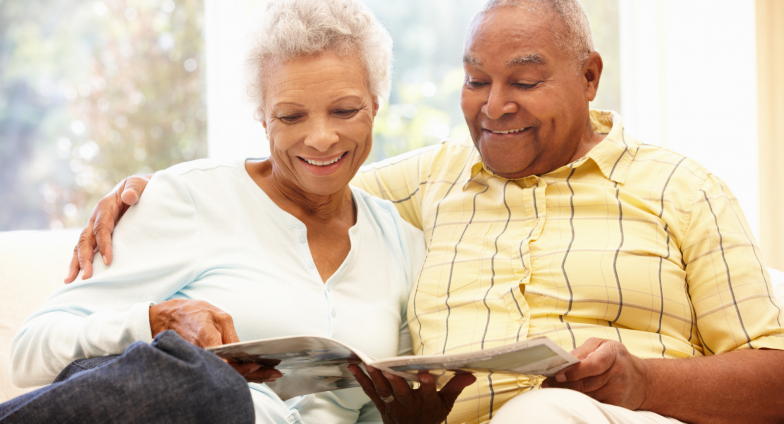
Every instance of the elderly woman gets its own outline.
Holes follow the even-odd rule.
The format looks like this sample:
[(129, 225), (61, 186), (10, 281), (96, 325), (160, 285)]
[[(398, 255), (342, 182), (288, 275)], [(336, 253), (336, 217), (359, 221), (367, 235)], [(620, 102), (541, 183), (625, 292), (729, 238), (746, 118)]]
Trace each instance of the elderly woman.
[[(171, 413), (228, 402), (234, 396), (217, 389), (205, 392), (196, 381), (239, 377), (258, 382), (272, 379), (280, 373), (250, 365), (229, 367), (199, 349), (192, 353), (178, 338), (202, 347), (246, 340), (308, 334), (333, 337), (376, 357), (394, 356), (409, 349), (405, 306), (425, 248), (420, 231), (401, 219), (393, 206), (347, 185), (371, 151), (373, 122), (381, 99), (388, 94), (392, 40), (368, 10), (356, 0), (281, 0), (269, 2), (250, 57), (258, 111), (269, 139), (271, 155), (268, 159), (221, 163), (195, 160), (155, 174), (138, 206), (129, 210), (114, 232), (114, 248), (118, 255), (112, 266), (97, 265), (92, 279), (69, 285), (52, 295), (41, 309), (26, 320), (12, 344), (12, 375), (15, 384), (28, 386), (50, 383), (75, 360), (125, 354), (101, 367), (75, 375), (49, 388), (72, 384), (86, 397), (97, 396), (85, 382), (99, 380), (101, 408), (132, 421), (169, 420)], [(442, 422), (462, 388), (474, 382), (473, 376), (457, 376), (439, 395), (430, 374), (423, 375), (421, 389), (411, 390), (393, 381), (398, 399), (389, 396), (390, 384), (376, 371), (370, 370), (379, 392), (368, 391), (381, 414), (360, 387), (282, 400), (264, 384), (249, 383), (256, 422), (294, 423), (401, 422)], [(355, 367), (351, 368), (368, 389), (373, 384)], [(210, 408), (191, 419), (212, 421)], [(17, 400), (0, 409), (22, 411)], [(188, 369), (184, 380), (178, 368)], [(226, 415), (220, 421), (240, 420)], [(160, 406), (162, 397), (170, 407)], [(209, 370), (206, 378), (198, 369)]]

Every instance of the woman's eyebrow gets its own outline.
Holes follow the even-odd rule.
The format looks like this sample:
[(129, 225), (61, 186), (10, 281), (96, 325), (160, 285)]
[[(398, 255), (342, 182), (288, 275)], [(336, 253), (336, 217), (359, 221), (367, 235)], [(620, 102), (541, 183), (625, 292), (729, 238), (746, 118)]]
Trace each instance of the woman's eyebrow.
[(349, 99), (353, 99), (362, 100), (362, 97), (358, 95), (346, 95), (332, 101), (333, 104), (339, 102), (343, 100)]

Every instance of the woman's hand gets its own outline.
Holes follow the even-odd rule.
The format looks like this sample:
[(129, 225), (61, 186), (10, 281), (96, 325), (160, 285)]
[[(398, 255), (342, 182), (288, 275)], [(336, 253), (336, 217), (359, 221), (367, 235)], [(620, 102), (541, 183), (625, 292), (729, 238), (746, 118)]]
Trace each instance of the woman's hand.
[(476, 377), (470, 374), (457, 374), (438, 392), (434, 377), (426, 371), (419, 374), (420, 385), (419, 389), (411, 389), (407, 381), (400, 377), (382, 372), (370, 366), (365, 365), (370, 377), (365, 374), (359, 366), (351, 364), (348, 368), (380, 412), (385, 424), (440, 424), (445, 420), (463, 389), (476, 381)]
[[(149, 311), (149, 315), (152, 337), (166, 330), (172, 330), (179, 334), (186, 341), (202, 348), (240, 342), (235, 330), (232, 317), (227, 313), (207, 302), (198, 300), (173, 299), (152, 306)], [(273, 381), (283, 375), (273, 368), (262, 367), (258, 364), (250, 363), (240, 364), (226, 361), (226, 362), (250, 382), (260, 383)]]
[(77, 245), (74, 250), (68, 274), (64, 281), (67, 285), (74, 281), (78, 275), (80, 270), (85, 270), (81, 279), (89, 279), (92, 275), (92, 263), (96, 249), (101, 253), (105, 265), (109, 265), (112, 260), (111, 238), (116, 223), (129, 207), (137, 203), (152, 175), (148, 174), (143, 175), (139, 174), (126, 178), (119, 184), (96, 205), (85, 228), (80, 235)]

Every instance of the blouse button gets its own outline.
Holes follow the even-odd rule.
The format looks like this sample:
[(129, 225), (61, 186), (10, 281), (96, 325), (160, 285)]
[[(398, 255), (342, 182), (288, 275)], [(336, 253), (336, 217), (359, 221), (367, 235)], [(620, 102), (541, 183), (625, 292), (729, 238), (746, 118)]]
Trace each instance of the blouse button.
[(303, 235), (302, 234), (299, 238), (299, 242), (304, 244), (306, 241), (306, 237)]
[(333, 308), (331, 311), (331, 315), (333, 318), (336, 317), (336, 310)]

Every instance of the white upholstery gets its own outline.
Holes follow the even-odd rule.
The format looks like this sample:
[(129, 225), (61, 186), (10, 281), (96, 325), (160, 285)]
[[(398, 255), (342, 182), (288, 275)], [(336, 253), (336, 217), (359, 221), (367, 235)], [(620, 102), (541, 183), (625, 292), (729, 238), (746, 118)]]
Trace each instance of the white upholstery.
[[(62, 286), (73, 248), (78, 238), (79, 230), (62, 230), (58, 231), (36, 231), (0, 232), (0, 403), (33, 389), (18, 389), (10, 383), (9, 368), (9, 355), (10, 343), (20, 325), (25, 318), (40, 307), (51, 292)], [(771, 280), (780, 303), (784, 304), (784, 272), (770, 269)]]
[(79, 230), (60, 230), (58, 231), (34, 231), (0, 232), (0, 403), (25, 393), (33, 389), (20, 389), (11, 384), (9, 373), (9, 354), (11, 341), (24, 319), (40, 307), (49, 295), (56, 289), (62, 286), (73, 249), (79, 235)]

